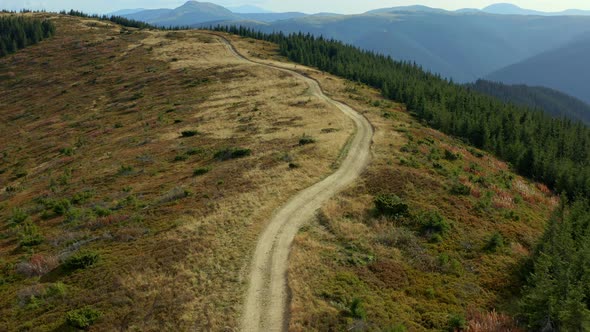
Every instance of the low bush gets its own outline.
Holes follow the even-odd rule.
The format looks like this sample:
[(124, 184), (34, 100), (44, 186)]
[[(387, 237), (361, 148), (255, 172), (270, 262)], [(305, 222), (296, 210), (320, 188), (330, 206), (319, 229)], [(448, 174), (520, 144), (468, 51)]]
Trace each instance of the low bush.
[(396, 216), (402, 216), (407, 215), (409, 210), (409, 206), (400, 198), (394, 194), (380, 194), (374, 198), (374, 202), (376, 210), (379, 215)]
[(43, 237), (41, 233), (36, 225), (30, 222), (25, 222), (21, 227), (18, 233), (19, 243), (20, 247), (31, 247), (39, 245), (43, 242)]
[(304, 135), (304, 136), (300, 138), (299, 143), (300, 146), (308, 145), (311, 144), (316, 143), (316, 140), (312, 137)]
[(28, 220), (29, 216), (26, 212), (21, 209), (17, 208), (15, 208), (12, 213), (8, 220), (11, 225), (18, 225)]
[(504, 239), (502, 235), (498, 232), (495, 232), (490, 238), (487, 243), (485, 247), (486, 252), (494, 253), (496, 252), (503, 247), (504, 247)]
[[(447, 233), (451, 228), (449, 223), (445, 219), (442, 215), (436, 211), (431, 211), (423, 213), (418, 217), (418, 221), (422, 234), (426, 235), (437, 236), (441, 237)], [(439, 242), (438, 240), (434, 242)]]
[(68, 212), (71, 207), (71, 202), (67, 199), (61, 199), (63, 200), (54, 201), (52, 205), (52, 209), (56, 216), (62, 216), (64, 215)]
[(101, 317), (102, 313), (90, 307), (85, 307), (85, 308), (68, 311), (66, 315), (66, 324), (69, 326), (80, 329), (86, 329), (92, 325)]
[(59, 150), (62, 155), (68, 156), (72, 156), (74, 153), (74, 152), (73, 148), (69, 147), (65, 147)]
[(444, 159), (448, 160), (449, 161), (455, 161), (460, 159), (461, 157), (461, 155), (457, 153), (453, 153), (453, 152), (449, 150), (445, 150), (444, 155)]
[(205, 150), (201, 148), (191, 148), (186, 152), (186, 156), (187, 155), (191, 156), (201, 154), (205, 152)]
[(201, 176), (206, 174), (210, 172), (211, 170), (211, 168), (207, 167), (200, 167), (202, 168), (198, 168), (193, 171), (193, 176)]
[(199, 134), (200, 133), (196, 130), (188, 130), (186, 131), (182, 131), (181, 133), (181, 137), (184, 138), (193, 137)]
[(467, 186), (459, 182), (456, 182), (451, 186), (450, 193), (454, 195), (458, 195), (465, 196), (470, 195), (471, 191), (470, 187)]
[(240, 148), (225, 148), (215, 153), (214, 158), (220, 160), (220, 161), (224, 161), (232, 159), (236, 159), (245, 157), (249, 156), (253, 153), (250, 149)]
[(467, 326), (467, 324), (466, 320), (464, 316), (459, 314), (451, 314), (449, 318), (448, 329), (451, 332), (464, 330)]
[(121, 165), (121, 166), (118, 172), (118, 175), (123, 175), (123, 176), (132, 174), (134, 170), (135, 169), (131, 166), (129, 166)]
[(361, 300), (357, 298), (354, 298), (348, 307), (348, 311), (347, 313), (351, 318), (361, 320), (365, 320), (366, 318), (366, 312), (363, 305)]
[(175, 162), (185, 161), (189, 159), (189, 156), (184, 154), (183, 155), (179, 155), (175, 156), (174, 161)]
[(93, 251), (81, 251), (69, 257), (64, 263), (64, 267), (67, 269), (72, 270), (85, 269), (93, 265), (98, 262), (99, 258), (99, 254)]
[(94, 214), (98, 217), (106, 217), (110, 215), (111, 215), (112, 211), (110, 209), (99, 206), (95, 206), (93, 209)]

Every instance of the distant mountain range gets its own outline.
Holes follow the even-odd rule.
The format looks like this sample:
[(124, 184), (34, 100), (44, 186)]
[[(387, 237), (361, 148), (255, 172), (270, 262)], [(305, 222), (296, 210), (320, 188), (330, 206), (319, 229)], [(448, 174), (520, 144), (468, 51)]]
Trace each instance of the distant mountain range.
[(521, 84), (538, 85), (548, 87), (562, 91), (590, 103), (590, 34), (568, 44), (532, 57), (520, 62), (506, 67), (486, 76), (487, 79), (513, 84)]
[(571, 9), (559, 12), (545, 12), (521, 8), (522, 7), (507, 3), (497, 3), (481, 9), (469, 8), (460, 9), (455, 11), (450, 11), (418, 5), (410, 6), (400, 6), (388, 8), (384, 8), (373, 10), (366, 12), (369, 14), (393, 12), (401, 12), (405, 11), (439, 13), (449, 12), (460, 13), (482, 13), (502, 15), (519, 15), (554, 16), (590, 16), (590, 11), (588, 10)]
[(482, 12), (493, 14), (510, 15), (528, 15), (551, 16), (566, 16), (570, 15), (575, 16), (580, 16), (578, 15), (586, 16), (590, 15), (590, 11), (585, 10), (571, 9), (559, 12), (546, 12), (524, 9), (515, 5), (506, 3), (497, 4), (491, 5), (483, 9)]
[[(510, 4), (497, 4), (481, 9), (466, 9), (450, 11), (422, 6), (410, 6), (378, 9), (357, 15), (345, 15), (324, 13), (312, 15), (298, 12), (286, 13), (270, 13), (258, 7), (239, 7), (232, 10), (210, 3), (190, 1), (175, 9), (131, 10), (118, 12), (123, 16), (161, 26), (172, 26), (176, 25), (197, 27), (221, 24), (243, 25), (266, 32), (281, 31), (286, 33), (299, 32), (310, 33), (336, 39), (365, 49), (389, 55), (398, 60), (415, 62), (425, 69), (462, 83), (471, 82), (481, 78), (512, 83), (547, 86), (565, 92), (590, 103), (590, 74), (585, 71), (590, 68), (585, 59), (589, 58), (586, 42), (578, 42), (582, 37), (590, 33), (590, 11), (570, 10), (559, 13), (546, 13), (524, 9)], [(242, 13), (249, 10), (256, 11), (252, 13)]]
[(249, 5), (244, 5), (240, 6), (230, 7), (225, 7), (235, 13), (273, 13), (273, 12), (257, 6)]

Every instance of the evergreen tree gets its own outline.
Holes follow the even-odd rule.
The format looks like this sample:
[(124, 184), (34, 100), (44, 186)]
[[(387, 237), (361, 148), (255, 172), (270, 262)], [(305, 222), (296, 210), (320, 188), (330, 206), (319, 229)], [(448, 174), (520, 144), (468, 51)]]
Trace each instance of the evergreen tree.
[(0, 56), (5, 56), (27, 46), (40, 42), (42, 39), (47, 38), (53, 35), (55, 31), (55, 26), (49, 21), (16, 15), (0, 16)]

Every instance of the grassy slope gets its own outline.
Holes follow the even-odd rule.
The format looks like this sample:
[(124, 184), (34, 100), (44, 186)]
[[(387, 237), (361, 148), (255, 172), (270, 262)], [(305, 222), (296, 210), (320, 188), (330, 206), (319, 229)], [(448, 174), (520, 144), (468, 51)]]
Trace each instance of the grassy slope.
[[(494, 308), (510, 312), (518, 284), (516, 273), (520, 262), (527, 257), (544, 228), (544, 223), (557, 201), (544, 186), (529, 182), (511, 172), (508, 165), (418, 123), (400, 106), (382, 100), (374, 90), (310, 70), (308, 74), (320, 80), (327, 93), (364, 111), (376, 128), (373, 151), (373, 162), (359, 184), (332, 200), (320, 213), (317, 219), (298, 234), (292, 255), (289, 277), (292, 290), (291, 330), (347, 330), (354, 327), (381, 330), (402, 325), (412, 331), (446, 329), (452, 314), (473, 318), (472, 323), (494, 316), (485, 314)], [(381, 193), (396, 193), (410, 205), (410, 217), (396, 219), (375, 216), (373, 197)], [(436, 210), (450, 223), (451, 228), (440, 243), (430, 243), (428, 237), (421, 234), (418, 222), (421, 213)], [(235, 40), (254, 57), (278, 61), (270, 45)], [(351, 318), (349, 307), (354, 298), (359, 298), (367, 314), (365, 322)], [(493, 254), (484, 249), (495, 231), (503, 235), (505, 245)], [(468, 195), (454, 195), (449, 192), (458, 182), (470, 188)], [(445, 159), (445, 150), (461, 155), (460, 159), (454, 161)]]
[[(65, 328), (65, 312), (89, 305), (103, 313), (93, 329), (184, 330), (236, 328), (244, 290), (250, 254), (260, 231), (274, 210), (295, 192), (328, 175), (353, 129), (345, 116), (308, 95), (306, 86), (290, 76), (236, 61), (219, 42), (197, 32), (154, 32), (127, 30), (109, 23), (53, 15), (58, 31), (54, 38), (0, 60), (0, 299), (0, 330)], [(78, 249), (98, 252), (100, 261), (88, 269), (67, 272), (62, 265), (39, 277), (20, 273), (25, 263), (45, 262), (50, 267)], [(8, 224), (15, 208), (24, 210), (45, 240), (38, 246), (21, 247), (18, 238), (25, 230)], [(253, 154), (245, 158), (221, 161), (213, 156), (226, 147), (250, 148)], [(50, 203), (68, 201), (72, 206), (64, 217)], [(306, 134), (317, 138), (317, 144), (298, 146), (299, 137)], [(198, 130), (195, 136), (180, 139), (181, 131)], [(208, 173), (194, 178), (193, 169), (210, 168)], [(85, 200), (74, 202), (77, 193), (90, 193)], [(290, 170), (289, 163), (299, 164), (300, 168)]]

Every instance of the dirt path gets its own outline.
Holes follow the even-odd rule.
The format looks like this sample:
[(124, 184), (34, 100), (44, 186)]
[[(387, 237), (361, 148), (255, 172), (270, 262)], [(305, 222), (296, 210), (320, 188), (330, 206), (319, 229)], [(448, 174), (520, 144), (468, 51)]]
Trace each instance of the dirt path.
[(227, 39), (222, 36), (216, 35), (233, 55), (244, 61), (286, 72), (305, 81), (309, 85), (312, 94), (339, 109), (352, 119), (356, 127), (356, 133), (350, 144), (347, 155), (336, 172), (323, 180), (297, 194), (278, 210), (260, 237), (252, 261), (249, 288), (246, 297), (241, 329), (248, 332), (253, 331), (287, 331), (289, 322), (289, 294), (287, 276), (289, 253), (294, 238), (302, 225), (312, 219), (316, 211), (333, 196), (355, 181), (369, 163), (373, 129), (367, 119), (348, 106), (332, 99), (324, 94), (318, 82), (295, 71), (264, 63), (256, 62), (248, 59), (241, 55)]

